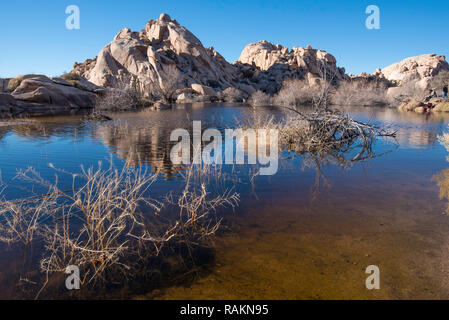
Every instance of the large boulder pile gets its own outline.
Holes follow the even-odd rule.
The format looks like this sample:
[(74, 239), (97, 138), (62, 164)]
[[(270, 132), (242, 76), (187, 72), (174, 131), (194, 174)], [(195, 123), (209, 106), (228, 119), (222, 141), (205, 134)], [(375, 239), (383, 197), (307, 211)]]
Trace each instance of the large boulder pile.
[(133, 85), (146, 93), (153, 92), (157, 89), (169, 90), (171, 86), (176, 86), (178, 100), (185, 101), (193, 99), (202, 101), (211, 98), (228, 97), (226, 89), (233, 88), (239, 91), (244, 98), (259, 90), (271, 93), (277, 92), (282, 85), (283, 80), (289, 77), (306, 78), (311, 81), (321, 76), (323, 70), (336, 81), (346, 78), (344, 69), (338, 68), (334, 57), (323, 50), (296, 47), (291, 50), (287, 48), (264, 41), (248, 45), (243, 51), (239, 61), (231, 65), (213, 48), (205, 48), (199, 39), (188, 30), (166, 14), (162, 14), (156, 21), (150, 20), (141, 32), (134, 32), (127, 28), (120, 31), (111, 43), (101, 50), (98, 56), (81, 63), (75, 63), (73, 72), (82, 76), (97, 85), (106, 87), (117, 86), (124, 83)]
[(236, 64), (239, 68), (241, 73), (240, 78), (248, 78), (247, 84), (252, 86), (256, 89), (271, 93), (278, 91), (283, 82), (287, 78), (291, 78), (306, 79), (311, 84), (326, 76), (328, 80), (335, 81), (343, 80), (348, 78), (345, 73), (345, 69), (338, 67), (335, 57), (323, 50), (318, 50), (308, 46), (307, 48), (299, 47), (294, 47), (290, 50), (286, 47), (279, 45), (275, 45), (267, 41), (261, 41), (246, 46)]
[(113, 41), (103, 48), (97, 57), (80, 64), (75, 64), (73, 72), (83, 76), (96, 85), (107, 87), (120, 85), (122, 83), (131, 84), (144, 92), (149, 92), (157, 88), (168, 89), (167, 86), (175, 86), (179, 88), (192, 88), (193, 92), (206, 93), (210, 95), (215, 95), (216, 91), (235, 85), (233, 77), (236, 68), (230, 64), (217, 52), (212, 48), (205, 48), (200, 41), (188, 30), (166, 14), (162, 14), (156, 21), (150, 20), (141, 32), (133, 32), (127, 28), (120, 31), (116, 36)]
[(49, 115), (58, 114), (94, 108), (97, 95), (105, 90), (83, 79), (75, 81), (67, 81), (61, 78), (52, 78), (42, 75), (24, 75), (10, 80), (7, 89), (2, 93), (0, 93), (0, 113), (6, 113), (14, 115)]
[(449, 65), (443, 55), (431, 54), (422, 55), (408, 58), (380, 70), (382, 76), (389, 80), (397, 83), (398, 85), (403, 86), (412, 84), (416, 90), (423, 90), (430, 89), (429, 85), (433, 78), (442, 70), (449, 70)]

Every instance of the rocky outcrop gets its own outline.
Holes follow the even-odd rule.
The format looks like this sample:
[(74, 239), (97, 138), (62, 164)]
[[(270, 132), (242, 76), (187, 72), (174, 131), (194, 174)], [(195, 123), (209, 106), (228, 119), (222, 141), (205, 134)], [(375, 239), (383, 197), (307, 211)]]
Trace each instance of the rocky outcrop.
[(6, 92), (8, 87), (9, 81), (9, 79), (0, 79), (0, 93), (2, 92)]
[(429, 85), (435, 75), (436, 76), (441, 70), (449, 70), (449, 65), (443, 55), (431, 54), (425, 54), (419, 56), (407, 58), (397, 63), (391, 65), (381, 70), (380, 71), (381, 76), (389, 80), (397, 83), (398, 85), (403, 86), (412, 84), (416, 90), (423, 90), (430, 89)]
[(449, 112), (449, 100), (442, 98), (431, 98), (429, 102), (436, 106), (435, 107), (433, 110), (433, 111), (438, 112)]
[(83, 76), (94, 84), (101, 86), (116, 86), (118, 82), (131, 83), (144, 92), (152, 91), (157, 87), (163, 88), (175, 85), (180, 88), (185, 88), (193, 85), (199, 88), (206, 88), (223, 89), (235, 84), (233, 77), (236, 68), (230, 64), (218, 53), (212, 48), (205, 48), (200, 41), (191, 32), (167, 15), (163, 13), (157, 21), (150, 20), (140, 34), (127, 28), (120, 31), (111, 43), (102, 50), (97, 57), (80, 64), (75, 64), (73, 72)]
[(449, 100), (442, 98), (432, 98), (432, 99), (425, 103), (417, 100), (411, 99), (407, 100), (403, 102), (398, 106), (398, 110), (401, 111), (413, 111), (417, 113), (421, 113), (425, 112), (425, 108), (424, 107), (426, 103), (430, 103), (435, 107), (431, 110), (434, 112), (449, 112)]
[(404, 101), (398, 106), (398, 110), (401, 111), (414, 111), (418, 113), (421, 113), (424, 109), (424, 104), (423, 102), (412, 99)]
[[(230, 87), (238, 89), (246, 98), (257, 90), (273, 93), (279, 90), (284, 79), (291, 77), (304, 78), (313, 81), (320, 76), (323, 68), (337, 81), (346, 78), (344, 69), (338, 68), (334, 57), (323, 50), (295, 47), (291, 51), (287, 48), (264, 41), (248, 45), (243, 51), (239, 60), (233, 64), (228, 63), (221, 55), (212, 48), (205, 48), (200, 41), (190, 31), (166, 14), (162, 14), (156, 21), (150, 20), (141, 32), (134, 32), (126, 28), (120, 31), (111, 43), (101, 50), (98, 56), (81, 63), (75, 63), (73, 72), (100, 86), (117, 86), (121, 83), (131, 84), (146, 93), (174, 85), (180, 90), (174, 98), (184, 93), (180, 100), (190, 99), (187, 94), (214, 97), (220, 92)], [(181, 91), (187, 88), (192, 88), (193, 92)]]
[[(248, 78), (247, 84), (252, 86), (256, 89), (271, 93), (277, 92), (285, 79), (290, 78), (306, 79), (311, 84), (326, 75), (327, 79), (334, 81), (348, 79), (343, 68), (338, 67), (335, 57), (325, 51), (314, 49), (309, 46), (307, 48), (299, 47), (294, 47), (290, 50), (286, 47), (279, 45), (275, 45), (266, 41), (261, 41), (246, 46), (241, 55), (237, 64), (241, 73), (240, 77), (244, 78)], [(241, 90), (246, 91), (242, 86)]]
[(16, 115), (48, 115), (65, 113), (85, 109), (90, 109), (94, 107), (97, 93), (103, 89), (83, 79), (77, 81), (69, 82), (60, 78), (51, 78), (41, 75), (26, 75), (15, 78), (16, 87), (12, 91), (0, 94), (0, 112)]

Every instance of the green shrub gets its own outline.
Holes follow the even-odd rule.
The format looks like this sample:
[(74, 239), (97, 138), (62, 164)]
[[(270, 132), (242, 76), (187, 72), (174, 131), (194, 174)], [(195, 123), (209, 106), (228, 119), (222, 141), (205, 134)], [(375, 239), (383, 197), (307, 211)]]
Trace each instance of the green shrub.
[(67, 73), (61, 76), (61, 78), (65, 80), (70, 82), (71, 81), (77, 81), (82, 80), (82, 77), (79, 75), (75, 73), (69, 72), (71, 73)]
[(22, 80), (22, 76), (17, 76), (19, 77), (13, 78), (11, 79), (8, 84), (7, 91), (13, 91), (18, 87), (19, 87), (23, 79)]

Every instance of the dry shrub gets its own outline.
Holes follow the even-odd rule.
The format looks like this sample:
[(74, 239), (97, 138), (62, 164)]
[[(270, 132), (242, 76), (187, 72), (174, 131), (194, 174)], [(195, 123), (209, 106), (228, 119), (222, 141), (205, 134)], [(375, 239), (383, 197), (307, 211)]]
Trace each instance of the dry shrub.
[(259, 90), (257, 91), (251, 95), (248, 101), (250, 105), (254, 107), (258, 107), (267, 106), (271, 104), (271, 97), (267, 94), (262, 91)]
[(273, 97), (273, 101), (276, 105), (292, 107), (293, 106), (298, 106), (307, 104), (311, 104), (319, 95), (320, 91), (320, 86), (317, 84), (309, 84), (306, 80), (290, 79), (289, 80), (285, 80), (279, 93)]
[(449, 85), (449, 70), (442, 70), (435, 76), (434, 77), (431, 82), (431, 88), (441, 91), (436, 93), (441, 94), (442, 89), (446, 84), (446, 86)]
[(147, 101), (144, 98), (143, 94), (134, 85), (123, 82), (115, 84), (115, 87), (108, 89), (106, 93), (99, 97), (96, 102), (95, 109), (97, 111), (125, 111), (132, 110), (144, 107), (147, 105)]
[[(333, 156), (337, 159), (343, 159), (348, 152), (352, 162), (373, 157), (372, 147), (377, 137), (390, 136), (394, 136), (395, 132), (390, 131), (357, 121), (351, 119), (348, 115), (335, 110), (325, 109), (317, 110), (306, 113), (299, 112), (293, 109), (285, 109), (287, 111), (282, 119), (276, 119), (271, 116), (265, 116), (257, 115), (253, 123), (242, 126), (245, 127), (256, 126), (257, 128), (270, 129), (276, 129), (279, 133), (279, 146), (281, 150), (286, 150), (295, 154), (327, 154)], [(351, 155), (349, 151), (357, 150), (357, 153)]]
[(387, 101), (389, 105), (395, 106), (400, 104), (405, 101), (424, 101), (426, 96), (428, 95), (428, 92), (422, 89), (418, 90), (415, 85), (414, 80), (409, 82), (405, 82), (399, 86), (390, 88), (387, 95)]
[(336, 90), (331, 96), (331, 102), (336, 105), (349, 106), (361, 106), (382, 105), (386, 105), (387, 103), (386, 95), (387, 89), (386, 85), (382, 83), (373, 81), (345, 81), (340, 83)]
[(148, 89), (154, 100), (161, 100), (165, 103), (172, 103), (176, 101), (176, 95), (179, 88), (183, 87), (182, 80), (182, 74), (180, 70), (174, 65), (168, 65), (163, 68), (161, 80), (156, 80), (152, 82)]
[(19, 87), (23, 80), (23, 77), (21, 76), (20, 76), (10, 79), (7, 87), (7, 91), (14, 91), (15, 89)]
[(218, 98), (223, 101), (228, 102), (241, 102), (243, 99), (243, 93), (239, 90), (235, 88), (231, 87), (229, 87), (224, 90), (218, 93)]
[[(82, 169), (81, 173), (75, 174), (54, 168), (58, 174), (68, 174), (72, 176), (72, 190), (68, 191), (60, 189), (57, 182), (52, 183), (41, 178), (34, 169), (20, 170), (18, 176), (32, 184), (47, 187), (48, 191), (45, 195), (13, 201), (0, 200), (0, 240), (8, 243), (21, 242), (25, 244), (45, 242), (45, 246), (39, 268), (46, 274), (45, 288), (51, 274), (64, 272), (69, 265), (78, 266), (82, 272), (81, 285), (96, 285), (125, 280), (138, 274), (149, 258), (158, 256), (169, 243), (171, 247), (181, 244), (191, 247), (200, 244), (217, 231), (222, 220), (214, 214), (219, 208), (236, 206), (239, 201), (239, 195), (231, 190), (217, 188), (209, 189), (214, 181), (222, 187), (223, 177), (217, 167), (203, 166), (195, 166), (189, 167), (183, 177), (184, 186), (180, 192), (172, 192), (160, 201), (150, 197), (150, 188), (156, 181), (157, 175), (127, 164), (120, 170), (113, 166), (112, 161), (108, 168), (103, 168), (100, 161), (97, 169)], [(172, 216), (173, 209), (179, 213)]]
[(67, 73), (60, 76), (63, 79), (70, 82), (73, 81), (78, 81), (82, 80), (82, 77), (78, 74), (71, 72), (69, 73)]
[(345, 169), (358, 162), (380, 156), (393, 150), (397, 145), (393, 143), (391, 148), (381, 153), (376, 153), (374, 146), (379, 138), (395, 137), (395, 132), (357, 121), (352, 119), (346, 114), (322, 106), (308, 113), (303, 113), (291, 108), (284, 108), (285, 112), (284, 116), (280, 119), (270, 116), (255, 114), (253, 122), (241, 125), (242, 128), (249, 128), (274, 129), (278, 131), (279, 152), (288, 152), (290, 157), (300, 156), (304, 167), (313, 167), (316, 171), (316, 178), (313, 195), (313, 200), (317, 196), (322, 181), (326, 182), (322, 169), (325, 165), (330, 164), (336, 165)]

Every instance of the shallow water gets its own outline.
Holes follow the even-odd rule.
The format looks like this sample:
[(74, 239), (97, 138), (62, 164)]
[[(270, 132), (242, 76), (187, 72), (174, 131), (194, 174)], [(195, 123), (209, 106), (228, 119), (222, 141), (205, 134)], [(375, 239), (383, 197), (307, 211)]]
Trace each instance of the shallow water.
[[(239, 188), (242, 198), (241, 206), (227, 216), (226, 231), (215, 239), (215, 260), (206, 273), (199, 275), (194, 281), (149, 292), (138, 298), (177, 299), (413, 299), (449, 298), (449, 217), (443, 214), (447, 206), (447, 200), (439, 198), (440, 189), (433, 177), (449, 167), (447, 152), (437, 141), (437, 135), (447, 130), (449, 115), (435, 114), (428, 117), (412, 113), (399, 113), (395, 110), (375, 108), (353, 108), (346, 110), (358, 119), (391, 127), (398, 131), (397, 148), (389, 141), (380, 141), (376, 147), (376, 153), (389, 152), (346, 169), (330, 164), (323, 168), (324, 179), (317, 190), (316, 185), (316, 168), (303, 166), (303, 159), (283, 160), (277, 174), (270, 177), (258, 177), (253, 188), (247, 185)], [(119, 163), (124, 160), (141, 161), (165, 177), (156, 190), (162, 194), (177, 186), (177, 176), (182, 169), (171, 164), (169, 134), (175, 128), (188, 128), (192, 120), (202, 120), (204, 128), (225, 128), (252, 116), (254, 111), (247, 106), (221, 105), (181, 105), (175, 110), (118, 114), (113, 114), (114, 122), (83, 122), (81, 117), (40, 118), (29, 123), (0, 126), (0, 166), (3, 180), (13, 186), (5, 191), (6, 198), (22, 197), (24, 191), (14, 186), (21, 183), (13, 179), (17, 169), (32, 166), (45, 177), (51, 178), (55, 173), (47, 164), (69, 171), (78, 171), (81, 164), (88, 167), (111, 157)], [(8, 296), (8, 288), (14, 281), (8, 278), (8, 271), (16, 266), (10, 259), (18, 254), (4, 247), (0, 254), (2, 291), (1, 296)], [(369, 264), (380, 267), (381, 290), (367, 290), (365, 286), (366, 268)], [(257, 112), (276, 113), (276, 109), (265, 109)]]

